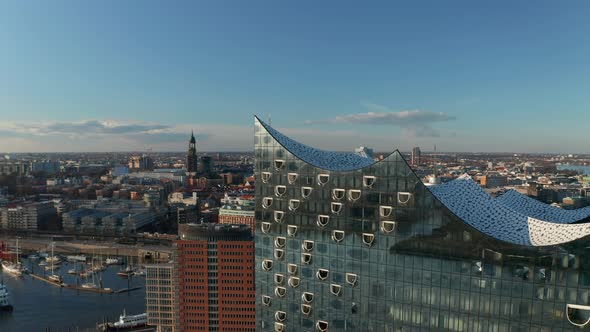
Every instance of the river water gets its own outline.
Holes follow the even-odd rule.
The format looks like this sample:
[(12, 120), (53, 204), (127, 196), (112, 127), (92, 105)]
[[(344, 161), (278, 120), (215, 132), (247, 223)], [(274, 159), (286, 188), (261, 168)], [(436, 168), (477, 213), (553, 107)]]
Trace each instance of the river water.
[[(96, 325), (105, 318), (109, 321), (116, 321), (121, 313), (126, 310), (127, 314), (136, 314), (145, 312), (145, 290), (143, 277), (135, 277), (128, 279), (117, 276), (120, 266), (111, 266), (101, 274), (103, 286), (116, 290), (125, 288), (142, 287), (141, 289), (122, 294), (104, 294), (80, 291), (57, 287), (27, 275), (19, 278), (1, 272), (4, 283), (7, 287), (10, 294), (10, 301), (14, 307), (13, 313), (0, 313), (0, 331), (5, 332), (44, 331), (48, 332), (69, 331), (95, 331)], [(74, 267), (74, 263), (66, 263), (57, 271), (64, 279), (65, 283), (76, 284), (76, 277), (68, 274), (67, 270)], [(26, 259), (22, 261), (28, 269), (40, 275), (45, 273), (44, 269)], [(100, 282), (95, 278), (96, 284)]]

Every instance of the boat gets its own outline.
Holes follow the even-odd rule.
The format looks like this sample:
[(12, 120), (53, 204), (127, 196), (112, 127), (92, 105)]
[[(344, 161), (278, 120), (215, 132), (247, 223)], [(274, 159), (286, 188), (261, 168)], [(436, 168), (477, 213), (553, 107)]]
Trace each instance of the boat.
[(3, 260), (1, 266), (2, 264), (3, 271), (7, 271), (6, 272), (15, 276), (22, 276), (22, 274), (26, 271), (22, 265), (19, 258), (20, 256), (18, 244), (18, 238), (17, 236), (16, 243), (16, 262), (12, 262), (7, 260)]
[(45, 265), (44, 269), (47, 271), (52, 270), (56, 269), (54, 268), (59, 268), (62, 266), (59, 264), (48, 264), (50, 265)]
[(39, 260), (40, 258), (40, 256), (36, 254), (32, 254), (28, 256), (29, 260)]
[[(85, 278), (88, 279), (91, 275), (92, 277), (92, 281), (86, 280), (86, 282), (81, 285), (82, 288), (89, 289), (97, 289), (99, 288), (96, 283), (95, 280), (95, 273), (90, 272), (92, 273), (88, 274), (86, 274)], [(92, 271), (94, 270), (90, 270), (88, 271)]]
[(146, 273), (145, 269), (139, 269), (135, 271), (134, 270), (134, 275), (139, 276), (145, 276), (146, 274)]
[(54, 256), (52, 253), (52, 255), (45, 258), (46, 262), (51, 263), (52, 263), (56, 264), (61, 262), (61, 258), (60, 260), (59, 256)]
[[(62, 276), (55, 274), (54, 269), (56, 265), (55, 262), (48, 266), (51, 268), (51, 275), (48, 276), (48, 279), (53, 282), (60, 284), (64, 283), (63, 282)], [(52, 242), (51, 245), (52, 253), (51, 251), (51, 256), (48, 257), (48, 259), (51, 257), (56, 257), (54, 254), (54, 242)]]
[(123, 277), (129, 278), (130, 277), (133, 275), (134, 275), (134, 269), (129, 266), (128, 266), (124, 269), (122, 269), (118, 272), (117, 273), (118, 276)]
[(106, 270), (106, 266), (102, 264), (97, 264), (92, 267), (92, 270), (95, 272), (101, 272)]
[(91, 276), (94, 272), (90, 269), (87, 270), (82, 272), (80, 272), (80, 277), (85, 278)]
[(131, 261), (131, 257), (128, 257), (127, 264), (127, 266), (123, 269), (120, 270), (117, 274), (118, 276), (123, 277), (129, 278), (135, 274), (135, 270), (130, 262)]
[(125, 309), (123, 313), (120, 317), (119, 320), (113, 323), (112, 326), (115, 330), (128, 329), (146, 326), (147, 322), (147, 313), (144, 313), (136, 315), (126, 315)]
[(70, 255), (66, 256), (66, 259), (71, 262), (85, 262), (87, 261), (87, 257), (83, 255)]
[(10, 274), (18, 277), (22, 276), (23, 272), (24, 269), (20, 263), (15, 263), (7, 261), (2, 261), (2, 265), (3, 271), (4, 271)]
[(75, 261), (74, 262), (74, 267), (68, 270), (67, 273), (72, 275), (76, 275), (79, 274), (77, 263), (79, 262)]
[(87, 289), (96, 289), (100, 288), (94, 283), (90, 282), (86, 283), (81, 284), (81, 287)]
[(61, 284), (63, 281), (62, 277), (58, 275), (54, 274), (52, 274), (47, 277), (49, 281), (50, 281)]
[(47, 264), (47, 262), (46, 261), (42, 261), (37, 265), (42, 266), (46, 266)]
[(106, 264), (109, 265), (121, 265), (122, 263), (122, 259), (119, 257), (115, 257), (117, 258), (107, 258), (105, 261)]
[(0, 311), (12, 311), (14, 307), (10, 304), (9, 299), (9, 294), (7, 289), (5, 285), (4, 284), (0, 284)]

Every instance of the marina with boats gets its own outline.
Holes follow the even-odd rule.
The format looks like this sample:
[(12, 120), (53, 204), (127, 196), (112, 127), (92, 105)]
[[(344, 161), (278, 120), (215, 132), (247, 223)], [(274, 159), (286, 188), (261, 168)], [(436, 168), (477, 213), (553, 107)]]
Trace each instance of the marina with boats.
[[(20, 331), (22, 316), (33, 315), (35, 311), (30, 308), (37, 308), (42, 314), (48, 308), (43, 308), (44, 299), (48, 302), (59, 302), (62, 307), (68, 307), (72, 312), (83, 311), (82, 315), (76, 317), (79, 321), (74, 323), (63, 320), (62, 315), (55, 315), (59, 322), (48, 321), (39, 323), (56, 330), (76, 328), (80, 331), (113, 330), (119, 330), (126, 324), (146, 326), (140, 322), (145, 308), (144, 281), (140, 261), (131, 257), (106, 257), (97, 252), (93, 255), (63, 255), (55, 254), (53, 245), (48, 249), (21, 255), (16, 245), (8, 249), (5, 245), (2, 251), (2, 276), (4, 283), (0, 283), (0, 311), (12, 311), (8, 315), (0, 313), (0, 331)], [(87, 305), (71, 305), (82, 299)], [(32, 289), (36, 289), (33, 294), (24, 295)], [(40, 325), (30, 325), (32, 331)], [(30, 320), (23, 323), (33, 324)], [(149, 327), (141, 330), (150, 331)], [(61, 306), (57, 306), (49, 309), (56, 309)], [(133, 314), (127, 315), (126, 310)], [(94, 303), (98, 303), (98, 309)]]

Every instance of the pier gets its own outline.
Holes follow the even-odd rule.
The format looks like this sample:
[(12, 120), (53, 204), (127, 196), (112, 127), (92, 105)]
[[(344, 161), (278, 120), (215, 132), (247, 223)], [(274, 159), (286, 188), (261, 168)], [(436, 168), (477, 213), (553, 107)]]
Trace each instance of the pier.
[(59, 287), (80, 291), (92, 292), (96, 293), (109, 294), (117, 294), (126, 293), (142, 289), (142, 287), (123, 288), (118, 290), (114, 290), (109, 288), (85, 288), (80, 286), (63, 283), (59, 283), (52, 281), (45, 277), (31, 273), (27, 274), (34, 278), (45, 282), (54, 286)]

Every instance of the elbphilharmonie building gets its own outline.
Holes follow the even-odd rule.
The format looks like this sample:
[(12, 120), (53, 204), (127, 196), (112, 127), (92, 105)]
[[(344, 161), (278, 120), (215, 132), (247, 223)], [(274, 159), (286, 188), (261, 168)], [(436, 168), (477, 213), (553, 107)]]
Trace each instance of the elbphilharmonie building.
[(436, 186), (426, 187), (397, 150), (378, 162), (355, 154), (328, 152), (308, 147), (285, 136), (257, 118), (255, 124), (256, 184), (256, 321), (258, 331), (570, 331), (576, 331), (590, 324), (590, 226), (588, 209), (562, 210), (510, 191), (497, 198), (491, 197), (467, 176)]

